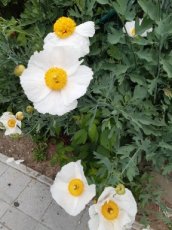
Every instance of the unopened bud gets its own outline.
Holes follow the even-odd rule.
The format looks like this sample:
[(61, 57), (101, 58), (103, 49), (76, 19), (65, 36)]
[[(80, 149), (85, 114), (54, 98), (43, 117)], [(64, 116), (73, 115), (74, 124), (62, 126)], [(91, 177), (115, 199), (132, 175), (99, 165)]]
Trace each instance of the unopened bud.
[(21, 75), (25, 69), (25, 66), (20, 64), (21, 65), (17, 65), (14, 70), (14, 71), (15, 76), (19, 76), (17, 77), (21, 76)]
[(24, 119), (24, 115), (23, 112), (20, 111), (16, 113), (16, 118), (17, 120), (22, 121)]
[(32, 113), (34, 110), (33, 106), (30, 105), (26, 107), (27, 114), (28, 113)]
[(172, 98), (172, 92), (170, 88), (164, 88), (163, 90), (165, 95), (170, 99)]
[(122, 195), (125, 194), (125, 186), (122, 184), (118, 184), (116, 188), (115, 189), (115, 190), (118, 195)]

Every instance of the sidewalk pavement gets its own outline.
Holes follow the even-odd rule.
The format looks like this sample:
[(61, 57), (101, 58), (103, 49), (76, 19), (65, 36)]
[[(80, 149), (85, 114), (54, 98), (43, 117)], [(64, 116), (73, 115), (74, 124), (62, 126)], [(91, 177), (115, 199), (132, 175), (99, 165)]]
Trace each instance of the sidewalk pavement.
[[(51, 179), (39, 174), (39, 173), (23, 165), (18, 165), (14, 162), (7, 164), (6, 162), (7, 158), (4, 154), (0, 154), (0, 230), (88, 230), (87, 224), (89, 219), (88, 214), (88, 210), (83, 211), (80, 215), (76, 217), (72, 217), (65, 212), (62, 208), (55, 203), (51, 196), (49, 187), (52, 183)], [(133, 229), (141, 229), (140, 225), (136, 225)]]

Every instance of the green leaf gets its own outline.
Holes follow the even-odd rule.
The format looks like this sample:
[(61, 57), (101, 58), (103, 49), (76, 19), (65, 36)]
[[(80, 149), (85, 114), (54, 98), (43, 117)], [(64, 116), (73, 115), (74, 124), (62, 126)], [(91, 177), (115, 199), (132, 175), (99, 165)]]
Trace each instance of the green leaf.
[(116, 1), (112, 3), (112, 5), (118, 13), (125, 17), (125, 19), (130, 20), (128, 21), (134, 20), (132, 19), (136, 16), (135, 15), (134, 0), (116, 0)]
[(172, 52), (170, 55), (163, 58), (161, 58), (160, 62), (162, 65), (164, 70), (167, 74), (169, 78), (172, 78)]
[(155, 30), (158, 35), (162, 37), (166, 36), (167, 37), (171, 35), (172, 33), (172, 14), (171, 14), (167, 17), (166, 17), (162, 20), (157, 23), (158, 26)]
[(98, 3), (103, 4), (109, 4), (109, 0), (97, 0)]
[(147, 90), (145, 88), (138, 85), (137, 85), (134, 90), (134, 97), (133, 95), (134, 99), (143, 99), (147, 97)]
[(116, 44), (120, 42), (122, 36), (123, 37), (124, 36), (123, 32), (112, 28), (111, 31), (112, 32), (108, 34), (108, 42), (111, 44)]
[(88, 132), (89, 138), (90, 138), (92, 142), (96, 142), (98, 139), (98, 132), (96, 124), (93, 123), (91, 126), (90, 128), (89, 126)]
[(157, 65), (157, 54), (155, 50), (151, 49), (143, 49), (145, 50), (141, 50), (136, 53), (139, 58), (145, 60), (151, 64), (152, 66), (152, 64)]
[(82, 130), (77, 131), (74, 136), (72, 142), (73, 140), (74, 144), (79, 144), (77, 145), (81, 144), (85, 144), (85, 143), (87, 139), (87, 131), (84, 129), (80, 129)]
[(141, 75), (135, 74), (133, 74), (133, 73), (129, 75), (132, 82), (136, 83), (141, 86), (146, 84), (146, 81), (143, 75), (139, 74)]
[(172, 145), (169, 144), (164, 142), (165, 141), (161, 141), (159, 144), (159, 147), (164, 148), (170, 150), (172, 150)]
[(143, 10), (152, 20), (157, 21), (159, 20), (160, 16), (158, 1), (156, 4), (153, 0), (138, 0), (139, 5), (140, 5)]

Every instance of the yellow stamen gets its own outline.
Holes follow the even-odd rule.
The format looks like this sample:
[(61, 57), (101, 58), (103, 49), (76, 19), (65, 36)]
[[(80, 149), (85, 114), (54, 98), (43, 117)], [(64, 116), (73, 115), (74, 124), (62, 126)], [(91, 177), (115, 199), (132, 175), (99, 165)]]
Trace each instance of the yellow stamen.
[(114, 220), (118, 217), (119, 213), (119, 209), (118, 205), (113, 201), (111, 200), (107, 202), (105, 202), (102, 206), (101, 211), (103, 216), (104, 216), (105, 219), (110, 220)]
[(130, 30), (131, 36), (135, 37), (134, 36), (136, 35), (136, 31), (135, 28), (133, 28)]
[(82, 180), (78, 179), (74, 179), (70, 181), (68, 187), (68, 189), (71, 195), (76, 196), (76, 197), (81, 195), (84, 191), (84, 184)]
[(50, 68), (45, 74), (45, 82), (48, 87), (53, 90), (60, 90), (64, 88), (66, 86), (67, 82), (67, 75), (66, 71), (60, 68), (52, 67), (54, 68)]
[(12, 119), (9, 119), (7, 123), (8, 125), (8, 127), (13, 128), (16, 126), (16, 120), (14, 118), (10, 118)]
[(76, 25), (75, 21), (68, 17), (62, 17), (60, 18), (55, 22), (54, 27), (54, 31), (57, 36), (63, 39), (68, 37), (72, 35), (74, 33), (76, 26)]

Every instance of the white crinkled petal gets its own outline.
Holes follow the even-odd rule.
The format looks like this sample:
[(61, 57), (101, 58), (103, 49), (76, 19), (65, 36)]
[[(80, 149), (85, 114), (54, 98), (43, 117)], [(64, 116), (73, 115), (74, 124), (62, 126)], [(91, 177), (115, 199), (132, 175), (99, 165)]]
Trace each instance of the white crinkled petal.
[[(28, 64), (28, 68), (31, 67), (36, 67), (41, 70), (45, 73), (49, 68), (56, 67), (62, 68), (67, 71), (67, 72), (69, 75), (74, 73), (80, 64), (81, 62), (79, 61), (80, 55), (79, 50), (75, 47), (69, 46), (71, 47), (61, 46), (54, 47), (54, 45), (51, 49), (47, 49), (39, 52), (40, 53), (36, 52), (31, 57)], [(20, 78), (22, 78), (22, 74)]]
[(124, 212), (126, 211), (120, 210), (120, 212), (118, 218), (118, 223), (121, 227), (122, 230), (123, 228), (128, 226), (132, 226), (133, 222), (134, 223), (133, 219), (131, 219), (128, 214), (129, 213)]
[(76, 100), (74, 101), (70, 104), (66, 106), (64, 104), (62, 100), (62, 98), (60, 92), (52, 91), (44, 99), (38, 102), (34, 102), (34, 107), (38, 112), (43, 113), (43, 114), (48, 113), (52, 115), (56, 115), (61, 116), (71, 111), (77, 107), (77, 102)]
[(130, 190), (126, 188), (125, 190), (125, 194), (124, 195), (120, 195), (116, 194), (114, 197), (114, 201), (117, 203), (121, 210), (125, 211), (130, 217), (133, 220), (135, 220), (135, 218), (137, 211), (137, 205), (132, 193), (131, 192)]
[(50, 190), (53, 198), (57, 203), (58, 204), (69, 214), (73, 216), (74, 216), (80, 213), (80, 209), (78, 213), (78, 199), (70, 195), (68, 191), (68, 183), (66, 183), (61, 180), (56, 180), (54, 184), (52, 185)]
[(21, 128), (21, 121), (17, 120), (16, 126), (20, 128)]
[(115, 229), (119, 230), (123, 230), (121, 229), (120, 229), (117, 220), (115, 224), (117, 227), (118, 228), (114, 228), (114, 224), (113, 221), (107, 221), (101, 216), (100, 215), (99, 221), (99, 225), (97, 230), (115, 230), (113, 229), (117, 230)]
[(89, 221), (88, 220), (88, 224), (89, 230), (97, 230), (99, 225), (99, 219), (98, 215), (93, 216), (95, 217), (91, 217)]
[(6, 127), (7, 127), (7, 123), (10, 118), (13, 119), (17, 120), (16, 119), (14, 115), (13, 116), (10, 112), (7, 112), (3, 113), (3, 114), (0, 118), (0, 122)]
[(85, 184), (86, 180), (83, 170), (83, 166), (81, 165), (81, 161), (79, 160), (76, 162), (71, 162), (65, 165), (61, 168), (60, 172), (58, 172), (56, 176), (55, 181), (59, 179), (62, 180), (67, 183), (74, 178), (76, 178), (80, 179), (84, 181)]
[(64, 104), (67, 105), (71, 103), (73, 101), (79, 98), (85, 94), (92, 78), (93, 74), (92, 70), (88, 67), (83, 65), (83, 66), (81, 65), (73, 75), (69, 76), (67, 85), (66, 86), (61, 92)]
[(153, 29), (151, 28), (147, 30), (142, 34), (141, 35), (142, 37), (146, 37), (148, 33), (152, 32)]
[(131, 31), (134, 27), (135, 29), (135, 21), (130, 21), (132, 22), (126, 22), (125, 27), (127, 32), (129, 36), (134, 37), (131, 35)]
[[(32, 67), (36, 67), (44, 72), (50, 67), (49, 58), (50, 60), (49, 52), (47, 52), (45, 50), (38, 52), (36, 51), (30, 58), (28, 63), (28, 67), (26, 68)], [(22, 78), (22, 75), (23, 75), (25, 71), (23, 73), (21, 76)]]
[(86, 37), (84, 37), (76, 33), (75, 33), (69, 37), (64, 39), (59, 39), (56, 35), (55, 33), (50, 33), (45, 37), (44, 42), (44, 49), (50, 49), (52, 48), (57, 49), (58, 46), (69, 46), (73, 47), (78, 50), (79, 54), (79, 57), (82, 57), (89, 53), (89, 47), (90, 43), (88, 38)]
[(46, 85), (44, 80), (45, 76), (43, 70), (35, 66), (30, 66), (30, 67), (26, 69), (20, 78), (20, 81), (26, 95), (30, 101), (34, 102), (38, 102), (46, 97), (51, 91)]
[(88, 21), (86, 22), (81, 24), (77, 26), (75, 31), (79, 34), (86, 37), (93, 37), (95, 33), (95, 25), (93, 21)]
[(5, 132), (5, 135), (17, 134), (21, 134), (22, 133), (20, 128), (16, 128), (18, 127), (14, 128), (7, 128)]
[(96, 193), (96, 188), (94, 184), (92, 185), (87, 185), (87, 183), (85, 184), (84, 182), (85, 189), (83, 193), (79, 198), (79, 205), (82, 210), (83, 210), (88, 203), (95, 197)]
[(98, 204), (99, 206), (99, 203), (103, 202), (104, 204), (104, 201), (107, 201), (105, 200), (112, 196), (113, 193), (114, 195), (114, 188), (112, 187), (106, 187), (100, 196), (98, 200), (97, 206)]
[(58, 47), (54, 47), (51, 49), (47, 49), (46, 51), (49, 55), (49, 60), (50, 66), (48, 67), (56, 67), (64, 69), (67, 73), (68, 77), (69, 76), (73, 74), (74, 74), (80, 65), (82, 61), (79, 61), (80, 55), (79, 50), (74, 47), (70, 46), (56, 46)]

